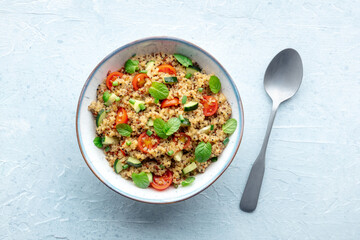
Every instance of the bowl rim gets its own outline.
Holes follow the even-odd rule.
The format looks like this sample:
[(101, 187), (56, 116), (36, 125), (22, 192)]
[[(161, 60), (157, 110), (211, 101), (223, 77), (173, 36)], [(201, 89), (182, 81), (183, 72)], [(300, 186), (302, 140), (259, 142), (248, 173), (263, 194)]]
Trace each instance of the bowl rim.
[[(183, 201), (195, 196), (203, 191), (212, 185), (227, 169), (233, 161), (237, 153), (242, 140), (244, 129), (244, 113), (242, 101), (236, 85), (230, 75), (227, 71), (218, 60), (209, 53), (200, 47), (188, 41), (179, 38), (167, 36), (153, 36), (136, 40), (119, 47), (110, 53), (99, 62), (92, 71), (88, 77), (82, 88), (79, 98), (77, 106), (76, 115), (76, 120), (75, 125), (78, 145), (82, 156), (84, 160), (88, 167), (97, 178), (106, 186), (115, 192), (123, 196), (133, 200), (145, 203), (154, 204), (169, 204), (178, 202)], [(239, 140), (236, 146), (236, 148), (231, 159), (223, 169), (214, 180), (204, 185), (205, 187), (196, 192), (196, 191), (185, 198), (181, 198), (173, 201), (161, 202), (149, 201), (143, 200), (130, 196), (125, 193), (118, 191), (112, 187), (98, 175), (89, 163), (89, 160), (86, 158), (80, 138), (79, 129), (79, 112), (83, 97), (86, 89), (88, 85), (94, 74), (101, 65), (117, 53), (122, 50), (127, 48), (131, 46), (143, 42), (150, 41), (152, 40), (160, 40), (180, 42), (190, 46), (196, 48), (200, 51), (206, 55), (222, 69), (229, 80), (235, 93), (236, 97), (239, 101), (241, 124), (241, 130)]]

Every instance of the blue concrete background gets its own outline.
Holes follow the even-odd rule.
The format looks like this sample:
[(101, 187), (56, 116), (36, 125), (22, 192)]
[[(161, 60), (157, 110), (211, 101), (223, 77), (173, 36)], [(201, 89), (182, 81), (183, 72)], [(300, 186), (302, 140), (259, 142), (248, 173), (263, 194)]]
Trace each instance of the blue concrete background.
[[(77, 1), (73, 0), (51, 1), (30, 1), (2, 0), (0, 4), (0, 80), (1, 84), (0, 129), (0, 239), (195, 239), (291, 239), (360, 239), (360, 111), (360, 1), (228, 1), (224, 0), (202, 1)], [(197, 44), (211, 53), (222, 63), (236, 81), (245, 108), (245, 130), (242, 144), (234, 162), (218, 181), (199, 195), (186, 201), (170, 205), (150, 205), (133, 201), (116, 194), (105, 186), (93, 175), (84, 162), (77, 145), (75, 130), (75, 112), (79, 94), (88, 74), (102, 58), (117, 47), (140, 38), (158, 35), (166, 35), (182, 38)], [(241, 212), (238, 205), (250, 168), (260, 149), (272, 103), (263, 90), (262, 80), (267, 64), (276, 53), (287, 47), (294, 47), (301, 54), (304, 65), (304, 79), (298, 95), (280, 107), (268, 147), (266, 171), (258, 209), (252, 214)]]

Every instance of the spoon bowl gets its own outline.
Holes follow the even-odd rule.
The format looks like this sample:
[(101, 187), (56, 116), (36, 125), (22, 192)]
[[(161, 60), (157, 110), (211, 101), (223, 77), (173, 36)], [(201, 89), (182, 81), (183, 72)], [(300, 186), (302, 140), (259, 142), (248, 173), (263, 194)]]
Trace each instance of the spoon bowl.
[(267, 93), (271, 98), (274, 102), (278, 102), (280, 103), (290, 98), (295, 95), (299, 88), (301, 84), (303, 75), (303, 69), (302, 62), (300, 56), (296, 50), (289, 48), (278, 53), (272, 60), (266, 70), (264, 78), (264, 86)]

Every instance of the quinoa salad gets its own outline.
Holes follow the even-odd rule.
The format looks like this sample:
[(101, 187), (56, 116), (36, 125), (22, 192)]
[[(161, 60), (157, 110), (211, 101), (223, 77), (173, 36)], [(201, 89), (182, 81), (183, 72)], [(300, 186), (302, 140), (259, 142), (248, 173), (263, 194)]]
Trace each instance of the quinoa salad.
[(103, 150), (107, 161), (117, 174), (126, 179), (132, 180), (137, 187), (142, 188), (151, 187), (160, 191), (172, 186), (176, 188), (180, 185), (184, 188), (194, 182), (198, 173), (204, 173), (207, 167), (218, 160), (219, 155), (223, 152), (229, 140), (229, 136), (236, 130), (237, 121), (231, 117), (232, 111), (231, 107), (221, 90), (221, 80), (213, 74), (207, 74), (194, 62), (188, 57), (178, 54), (153, 53), (148, 55), (134, 56), (127, 60), (124, 66), (119, 66), (119, 70), (115, 72), (109, 72), (97, 89), (97, 99), (88, 106), (95, 119), (96, 125), (96, 136), (94, 140), (95, 145)]

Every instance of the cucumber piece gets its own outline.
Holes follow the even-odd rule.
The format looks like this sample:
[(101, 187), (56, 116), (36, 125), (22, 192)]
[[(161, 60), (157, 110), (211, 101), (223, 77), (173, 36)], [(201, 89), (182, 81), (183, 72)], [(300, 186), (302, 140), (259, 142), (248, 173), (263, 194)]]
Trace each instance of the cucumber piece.
[(218, 159), (218, 157), (214, 157), (210, 159), (212, 163), (213, 162), (216, 162)]
[(145, 102), (140, 100), (130, 99), (129, 101), (133, 108), (137, 113), (141, 111), (141, 110), (145, 110), (146, 109)]
[(174, 158), (175, 161), (181, 161), (181, 159), (183, 155), (183, 151), (178, 151), (180, 152), (175, 153)]
[(154, 125), (154, 121), (151, 119), (149, 119), (147, 123), (148, 126), (153, 126)]
[(178, 82), (177, 77), (164, 77), (164, 82), (168, 84), (170, 84), (177, 83)]
[(182, 120), (181, 122), (181, 126), (190, 126), (191, 124), (188, 118), (184, 118), (183, 122)]
[(136, 167), (140, 167), (142, 166), (141, 162), (137, 159), (132, 157), (129, 157), (126, 162), (128, 165)]
[(109, 106), (114, 102), (116, 101), (117, 97), (114, 93), (111, 93), (108, 99), (104, 104), (107, 106)]
[(183, 174), (186, 174), (196, 169), (197, 167), (196, 163), (194, 162), (193, 162), (190, 164), (182, 170)]
[(150, 183), (153, 182), (153, 177), (152, 173), (146, 173), (148, 177)]
[(189, 111), (196, 110), (198, 107), (198, 103), (196, 102), (189, 102), (185, 104), (184, 107), (184, 111)]
[(118, 139), (113, 137), (105, 136), (102, 140), (102, 144), (105, 145), (117, 144), (118, 143)]
[(152, 61), (147, 62), (145, 66), (145, 69), (146, 71), (150, 71), (155, 65), (155, 61), (154, 60), (150, 60)]
[(195, 72), (199, 72), (202, 70), (198, 67), (194, 66), (190, 66), (186, 68), (186, 74), (191, 74), (192, 76)]
[(202, 133), (207, 134), (211, 131), (211, 125), (208, 126), (203, 128), (198, 131), (199, 133), (200, 134), (204, 134)]
[(103, 109), (101, 109), (98, 113), (97, 117), (96, 118), (96, 124), (98, 128), (101, 124), (106, 115), (106, 111)]
[(123, 169), (123, 165), (120, 161), (119, 159), (116, 159), (114, 163), (114, 167), (113, 165), (115, 173), (117, 173), (117, 174), (121, 172)]

